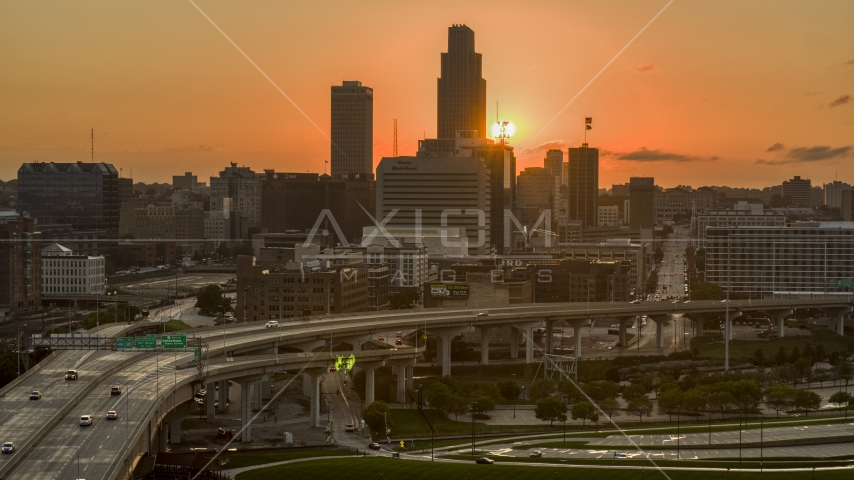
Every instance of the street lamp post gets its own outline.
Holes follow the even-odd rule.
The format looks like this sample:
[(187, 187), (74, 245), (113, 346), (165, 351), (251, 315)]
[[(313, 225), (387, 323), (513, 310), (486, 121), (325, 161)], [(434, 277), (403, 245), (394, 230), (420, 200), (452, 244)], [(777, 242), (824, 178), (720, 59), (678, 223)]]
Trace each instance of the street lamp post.
[(66, 446), (61, 447), (63, 448), (74, 449), (77, 454), (77, 479), (80, 479), (80, 462), (79, 451), (76, 447)]
[(760, 473), (762, 473), (763, 464), (763, 460), (764, 432), (763, 428), (764, 420), (764, 413), (763, 415), (760, 419)]
[(21, 371), (20, 373), (20, 368), (21, 360), (20, 362), (21, 346), (20, 327), (22, 326), (26, 328), (27, 324), (22, 324), (17, 326), (17, 334), (16, 338), (17, 350), (17, 377), (20, 377)]
[(680, 430), (680, 407), (677, 407), (677, 460), (681, 459), (680, 450), (681, 443)]

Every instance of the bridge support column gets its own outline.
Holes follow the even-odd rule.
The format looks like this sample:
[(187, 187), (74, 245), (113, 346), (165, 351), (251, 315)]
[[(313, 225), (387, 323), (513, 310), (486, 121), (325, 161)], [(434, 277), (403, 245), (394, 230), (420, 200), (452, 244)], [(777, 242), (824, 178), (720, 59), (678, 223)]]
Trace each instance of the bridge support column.
[(303, 370), (303, 391), (304, 395), (308, 396), (310, 400), (310, 427), (315, 428), (322, 427), (320, 420), (320, 382), (326, 369), (318, 368), (312, 368)]
[(360, 351), (363, 344), (371, 340), (372, 335), (363, 335), (359, 336), (344, 337), (339, 339), (335, 339), (336, 343), (345, 343), (351, 345), (354, 351)]
[(250, 382), (241, 383), (241, 420), (243, 429), (241, 439), (242, 442), (246, 443), (251, 442), (251, 426), (250, 422), (251, 418), (250, 391)]
[(393, 373), (396, 373), (397, 377), (397, 401), (403, 403), (407, 403), (407, 398), (406, 394), (408, 375), (415, 363), (415, 358), (402, 360), (397, 360), (390, 362), (393, 368)]
[(841, 307), (837, 308), (826, 308), (820, 309), (830, 316), (835, 319), (831, 324), (838, 335), (844, 335), (844, 318), (848, 313), (852, 312), (852, 307)]
[(619, 329), (618, 341), (624, 348), (627, 344), (627, 329), (629, 325), (631, 325), (635, 317), (631, 316), (632, 317), (617, 317)]
[(406, 388), (410, 391), (414, 390), (414, 361), (412, 366), (405, 367), (406, 384)]
[(574, 348), (574, 356), (577, 360), (582, 358), (581, 341), (581, 328), (592, 326), (592, 322), (589, 318), (584, 320), (571, 320), (565, 321), (573, 328)]
[(519, 337), (520, 333), (518, 327), (510, 327), (510, 359), (518, 359), (518, 347)]
[(785, 336), (785, 331), (786, 319), (794, 313), (794, 309), (784, 309), (782, 310), (768, 310), (762, 311), (762, 313), (772, 318), (776, 321), (778, 334), (781, 339)]
[(265, 375), (264, 379), (262, 379), (261, 386), (261, 396), (262, 400), (264, 400), (272, 398), (272, 388), (271, 384), (272, 380), (269, 376)]
[(206, 414), (208, 422), (216, 422), (216, 414), (215, 410), (216, 400), (216, 382), (211, 382), (206, 385), (207, 394), (205, 397)]
[(534, 327), (529, 325), (525, 330), (525, 346), (526, 364), (532, 364), (534, 361), (533, 349), (534, 347), (534, 337), (533, 333)]
[(385, 361), (376, 361), (374, 362), (363, 362), (360, 366), (366, 371), (366, 382), (365, 405), (369, 405), (375, 401), (375, 370), (384, 365)]
[(229, 380), (219, 381), (219, 392), (218, 390), (219, 398), (219, 410), (224, 413), (227, 412), (228, 401), (229, 393)]
[(179, 418), (169, 422), (169, 440), (172, 445), (177, 445), (181, 444), (182, 431), (181, 430), (181, 419)]
[(253, 393), (254, 398), (253, 403), (254, 409), (259, 411), (263, 405), (262, 391), (263, 387), (263, 379), (253, 383)]
[(481, 365), (489, 365), (489, 336), (493, 327), (479, 327), (481, 331)]
[(451, 348), (450, 344), (453, 337), (460, 334), (471, 331), (471, 327), (458, 327), (456, 328), (445, 328), (430, 330), (437, 338), (437, 361), (442, 367), (442, 376), (451, 376)]
[(664, 348), (664, 342), (665, 338), (664, 331), (664, 324), (671, 319), (671, 315), (650, 315), (648, 318), (653, 321), (656, 325), (656, 348)]
[(554, 321), (547, 321), (545, 329), (545, 352), (549, 354), (553, 353), (553, 329)]
[(162, 421), (160, 425), (158, 436), (158, 440), (159, 452), (167, 452), (168, 448), (167, 423)]

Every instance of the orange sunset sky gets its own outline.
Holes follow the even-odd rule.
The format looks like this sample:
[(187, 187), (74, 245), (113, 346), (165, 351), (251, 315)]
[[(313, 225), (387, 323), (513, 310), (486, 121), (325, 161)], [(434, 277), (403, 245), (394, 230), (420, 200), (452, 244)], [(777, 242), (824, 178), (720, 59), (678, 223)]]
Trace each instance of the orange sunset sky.
[(322, 172), (329, 155), (330, 85), (355, 79), (374, 89), (374, 162), (392, 154), (393, 118), (398, 118), (400, 155), (413, 155), (419, 138), (436, 136), (436, 82), (450, 24), (463, 23), (475, 30), (477, 51), (482, 53), (490, 122), (498, 100), (501, 118), (516, 123), (515, 145), (520, 168), (541, 165), (546, 148), (578, 146), (583, 138), (583, 116), (595, 118), (587, 141), (601, 150), (600, 187), (625, 182), (631, 175), (654, 175), (659, 185), (717, 185), (765, 187), (796, 175), (811, 178), (814, 185), (838, 179), (854, 184), (854, 2), (846, 0), (813, 1), (675, 0), (568, 108), (544, 129), (573, 96), (667, 4), (668, 0), (630, 1), (315, 1), (311, 2), (193, 0), (323, 130), (322, 134), (232, 46), (188, 0), (36, 1), (0, 2), (0, 180), (13, 179), (22, 161), (88, 162), (90, 127), (95, 129), (95, 159), (112, 163), (139, 182), (171, 182), (171, 175), (191, 171), (206, 181), (231, 160), (261, 170)]

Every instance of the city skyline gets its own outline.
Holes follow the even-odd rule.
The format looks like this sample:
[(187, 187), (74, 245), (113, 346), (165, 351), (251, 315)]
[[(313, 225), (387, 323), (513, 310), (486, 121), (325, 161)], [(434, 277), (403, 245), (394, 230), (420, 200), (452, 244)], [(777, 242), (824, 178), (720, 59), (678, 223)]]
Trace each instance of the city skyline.
[[(265, 5), (249, 11), (219, 2), (198, 2), (199, 7), (305, 112), (305, 117), (283, 98), (191, 4), (150, 4), (141, 15), (122, 4), (96, 9), (55, 3), (46, 15), (25, 4), (4, 6), (0, 21), (0, 56), (10, 68), (0, 81), (0, 99), (7, 107), (0, 115), (0, 180), (13, 179), (20, 163), (38, 161), (69, 162), (89, 160), (89, 128), (95, 128), (95, 160), (113, 164), (136, 181), (167, 182), (173, 174), (191, 170), (205, 180), (231, 161), (260, 170), (323, 172), (330, 148), (329, 86), (354, 77), (375, 89), (373, 167), (392, 152), (393, 119), (398, 118), (399, 155), (414, 155), (418, 139), (436, 137), (436, 80), (440, 75), (440, 54), (447, 50), (447, 27), (466, 23), (477, 35), (476, 52), (483, 55), (483, 77), (487, 82), (487, 125), (493, 122), (497, 100), (500, 118), (516, 123), (517, 172), (541, 164), (548, 148), (579, 147), (583, 140), (583, 117), (596, 116), (597, 124), (587, 137), (591, 147), (600, 148), (600, 188), (628, 181), (629, 177), (654, 175), (659, 185), (717, 185), (765, 187), (800, 174), (817, 185), (837, 179), (851, 183), (854, 170), (850, 163), (854, 111), (848, 96), (854, 68), (853, 33), (843, 26), (854, 7), (835, 3), (802, 5), (792, 2), (698, 5), (675, 2), (667, 7), (553, 123), (548, 122), (668, 2), (630, 6), (540, 3), (515, 14), (512, 30), (500, 8), (455, 4), (451, 16), (439, 4), (415, 20), (406, 6), (379, 3), (359, 12)], [(336, 33), (326, 41), (314, 26), (322, 17)], [(352, 45), (341, 45), (344, 38), (356, 38)]]

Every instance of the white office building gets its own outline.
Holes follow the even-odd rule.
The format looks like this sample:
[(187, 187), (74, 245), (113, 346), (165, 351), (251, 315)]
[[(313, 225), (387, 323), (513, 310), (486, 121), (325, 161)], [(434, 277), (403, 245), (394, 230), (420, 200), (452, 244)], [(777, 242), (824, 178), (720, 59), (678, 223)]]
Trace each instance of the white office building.
[(851, 185), (837, 180), (830, 183), (824, 184), (824, 204), (833, 208), (838, 208), (842, 207), (842, 196), (844, 191), (851, 191)]
[(105, 283), (105, 260), (103, 256), (91, 257), (92, 256), (74, 254), (72, 250), (55, 243), (42, 248), (42, 296), (47, 297), (54, 295), (97, 295), (104, 293)]
[(799, 222), (784, 227), (748, 226), (705, 227), (706, 255), (706, 280), (724, 287), (731, 286), (731, 291), (747, 293), (756, 296), (777, 293), (822, 295), (851, 292), (851, 287), (841, 286), (849, 281), (854, 271), (854, 222)]
[(619, 208), (616, 204), (612, 206), (598, 206), (598, 226), (603, 227), (615, 227), (621, 225), (619, 213)]
[(698, 215), (695, 222), (697, 245), (698, 249), (705, 247), (706, 239), (706, 228), (711, 227), (784, 227), (786, 223), (786, 216), (772, 210), (765, 210), (763, 204), (750, 204), (744, 201), (739, 201), (733, 209), (721, 210), (712, 210), (704, 215)]

